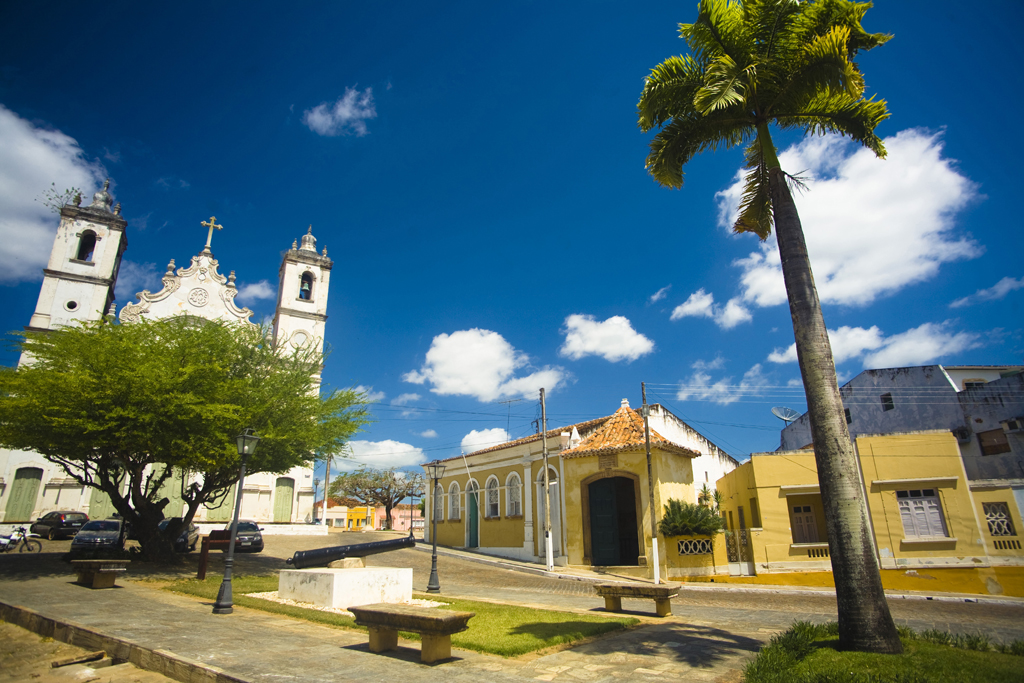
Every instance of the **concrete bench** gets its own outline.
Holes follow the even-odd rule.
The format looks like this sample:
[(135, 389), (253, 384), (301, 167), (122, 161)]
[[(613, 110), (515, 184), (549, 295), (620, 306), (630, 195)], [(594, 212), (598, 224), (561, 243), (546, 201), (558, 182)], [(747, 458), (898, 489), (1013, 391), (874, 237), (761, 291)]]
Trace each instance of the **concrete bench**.
[(677, 596), (680, 588), (680, 584), (666, 583), (656, 584), (640, 583), (624, 583), (617, 582), (595, 584), (594, 587), (599, 596), (604, 597), (606, 611), (622, 612), (622, 598), (643, 598), (654, 599), (657, 613), (660, 617), (671, 616), (671, 599)]
[(78, 575), (77, 583), (95, 588), (107, 588), (114, 587), (117, 576), (126, 572), (126, 568), (131, 560), (72, 560), (71, 565)]
[(422, 639), (421, 658), (423, 664), (451, 658), (451, 635), (467, 630), (467, 622), (476, 614), (469, 612), (462, 612), (397, 604), (380, 603), (347, 608), (356, 616), (356, 624), (369, 628), (369, 651), (380, 652), (397, 649), (398, 630), (419, 633)]

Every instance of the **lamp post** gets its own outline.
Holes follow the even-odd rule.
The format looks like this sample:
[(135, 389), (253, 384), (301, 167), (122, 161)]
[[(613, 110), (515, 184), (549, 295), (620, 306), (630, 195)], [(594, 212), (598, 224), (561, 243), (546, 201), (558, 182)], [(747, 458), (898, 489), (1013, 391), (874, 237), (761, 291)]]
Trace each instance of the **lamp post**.
[(246, 461), (247, 457), (254, 453), (260, 439), (251, 428), (246, 428), (236, 438), (237, 448), (241, 461), (237, 492), (232, 522), (228, 552), (225, 561), (225, 573), (213, 610), (213, 614), (229, 614), (233, 612), (232, 601), (232, 569), (240, 508), (243, 492)]
[(436, 492), (438, 480), (442, 478), (446, 467), (437, 460), (435, 460), (426, 467), (433, 482), (430, 499), (432, 504), (432, 559), (431, 572), (426, 591), (428, 593), (439, 593), (440, 589), (437, 570), (437, 507)]
[(314, 499), (313, 510), (314, 524), (316, 521), (315, 517), (316, 513), (316, 507), (315, 500), (317, 493), (319, 489), (320, 480), (317, 476), (313, 479), (314, 491)]

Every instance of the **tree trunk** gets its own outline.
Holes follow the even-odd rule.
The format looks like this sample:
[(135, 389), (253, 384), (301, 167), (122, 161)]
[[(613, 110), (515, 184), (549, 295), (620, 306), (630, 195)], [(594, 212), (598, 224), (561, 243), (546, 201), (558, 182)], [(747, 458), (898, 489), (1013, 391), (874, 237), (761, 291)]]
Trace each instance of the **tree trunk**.
[(844, 649), (882, 653), (902, 653), (902, 646), (883, 591), (872, 531), (868, 516), (859, 466), (849, 434), (837, 381), (832, 353), (815, 285), (798, 212), (781, 169), (775, 166), (768, 172), (776, 233), (791, 313), (799, 363), (806, 395), (822, 502), (824, 507), (837, 600), (840, 644)]

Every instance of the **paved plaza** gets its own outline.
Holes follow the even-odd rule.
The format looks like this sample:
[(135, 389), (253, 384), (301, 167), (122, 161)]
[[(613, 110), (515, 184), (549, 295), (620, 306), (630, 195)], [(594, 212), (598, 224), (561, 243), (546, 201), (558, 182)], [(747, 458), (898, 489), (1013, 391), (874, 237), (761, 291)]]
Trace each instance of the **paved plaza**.
[[(770, 636), (800, 619), (821, 622), (835, 619), (835, 597), (826, 591), (710, 585), (685, 586), (673, 604), (673, 616), (663, 620), (653, 616), (653, 602), (624, 600), (625, 609), (642, 620), (639, 627), (605, 636), (572, 648), (509, 659), (456, 649), (454, 660), (429, 666), (418, 663), (419, 643), (404, 643), (397, 653), (371, 654), (363, 632), (328, 627), (239, 607), (233, 615), (213, 616), (210, 602), (159, 590), (159, 581), (193, 574), (199, 553), (182, 558), (180, 567), (158, 568), (136, 561), (118, 589), (90, 590), (74, 584), (68, 565), (59, 559), (68, 542), (45, 542), (42, 556), (8, 555), (0, 557), (0, 603), (18, 606), (35, 615), (35, 624), (50, 620), (68, 625), (84, 642), (109, 643), (133, 649), (144, 668), (163, 672), (179, 680), (310, 681), (475, 681), (609, 681), (632, 680), (739, 681), (742, 666)], [(442, 595), (584, 613), (600, 613), (604, 602), (593, 593), (587, 571), (560, 578), (545, 575), (539, 568), (457, 553), (440, 555), (438, 564)], [(965, 633), (986, 633), (995, 641), (1024, 639), (1024, 601), (1004, 600), (915, 595), (889, 598), (896, 622), (918, 629), (933, 628)], [(285, 567), (282, 560), (297, 549), (378, 539), (362, 535), (334, 534), (326, 538), (268, 536), (264, 554), (237, 556), (238, 574), (272, 574)], [(429, 576), (430, 554), (423, 549), (408, 549), (370, 557), (367, 565), (412, 567), (415, 591), (424, 591)], [(213, 554), (211, 576), (222, 570), (221, 555)]]

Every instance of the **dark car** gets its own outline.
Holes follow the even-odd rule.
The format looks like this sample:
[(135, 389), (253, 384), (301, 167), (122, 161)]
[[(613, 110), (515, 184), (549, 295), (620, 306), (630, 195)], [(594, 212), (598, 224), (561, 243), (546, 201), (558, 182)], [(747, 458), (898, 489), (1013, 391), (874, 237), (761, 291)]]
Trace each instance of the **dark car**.
[[(190, 523), (187, 527), (183, 529), (179, 535), (174, 541), (174, 548), (175, 552), (189, 552), (195, 549), (199, 538), (199, 530), (196, 524)], [(171, 522), (181, 522), (181, 518), (167, 518), (160, 522), (159, 526), (160, 532), (165, 532)]]
[[(264, 542), (261, 533), (262, 529), (254, 522), (250, 521), (239, 521), (237, 529), (235, 549), (240, 552), (261, 552), (264, 548)], [(231, 529), (230, 525), (226, 528)]]
[(52, 540), (74, 536), (89, 519), (86, 514), (74, 511), (53, 511), (38, 519), (30, 526), (30, 533), (45, 537)]
[(72, 541), (71, 546), (71, 553), (79, 552), (105, 550), (123, 550), (125, 539), (125, 530), (122, 521), (118, 519), (107, 519), (105, 520), (92, 520), (83, 525)]

